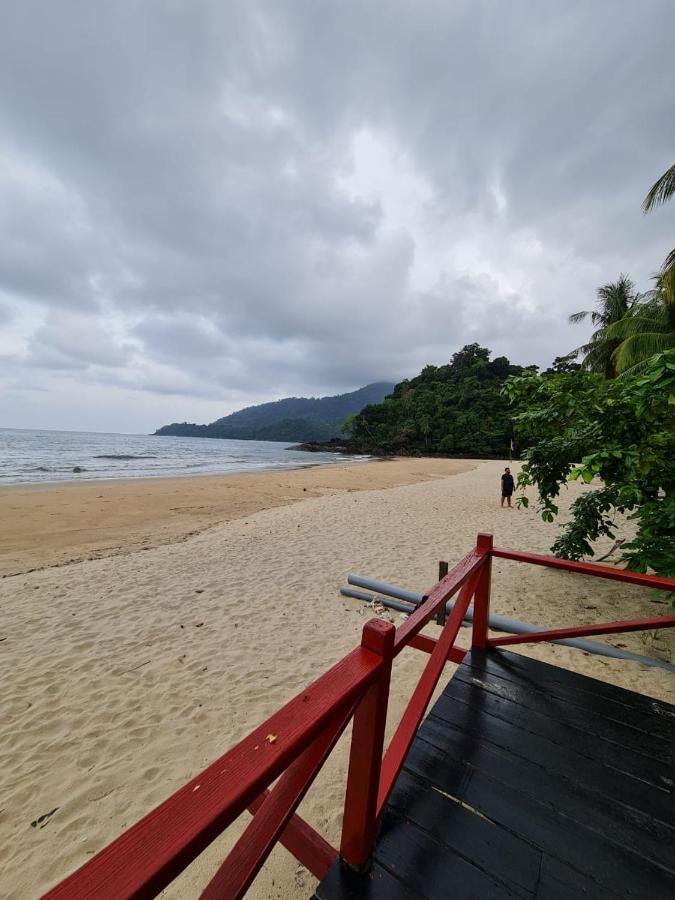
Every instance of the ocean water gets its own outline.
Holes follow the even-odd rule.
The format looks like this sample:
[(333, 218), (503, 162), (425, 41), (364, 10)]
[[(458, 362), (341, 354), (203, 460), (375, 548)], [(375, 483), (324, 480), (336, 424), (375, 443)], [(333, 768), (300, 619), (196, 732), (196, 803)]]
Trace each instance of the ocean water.
[(197, 438), (15, 429), (0, 429), (0, 484), (52, 482), (81, 480), (251, 472), (345, 462), (345, 457), (336, 453), (313, 453), (289, 450), (288, 443)]

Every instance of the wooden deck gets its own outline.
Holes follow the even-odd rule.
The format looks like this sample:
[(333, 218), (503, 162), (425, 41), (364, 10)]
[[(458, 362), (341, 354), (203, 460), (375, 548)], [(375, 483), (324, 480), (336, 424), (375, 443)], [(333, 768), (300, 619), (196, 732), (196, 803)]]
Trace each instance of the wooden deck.
[(386, 808), (369, 872), (360, 875), (337, 861), (316, 890), (318, 900), (428, 898), (610, 898), (675, 898), (675, 707), (510, 652), (493, 650), (486, 653), (474, 649), (468, 654), (417, 733)]

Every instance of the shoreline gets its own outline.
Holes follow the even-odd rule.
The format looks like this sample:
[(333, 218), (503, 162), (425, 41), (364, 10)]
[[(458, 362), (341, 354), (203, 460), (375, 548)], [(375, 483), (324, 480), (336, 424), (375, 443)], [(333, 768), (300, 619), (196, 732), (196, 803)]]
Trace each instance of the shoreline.
[(135, 476), (127, 475), (115, 477), (105, 476), (99, 478), (85, 477), (64, 478), (52, 481), (45, 480), (8, 482), (0, 484), (0, 497), (4, 491), (19, 488), (47, 488), (68, 487), (76, 485), (91, 485), (152, 482), (164, 480), (175, 480), (209, 478), (225, 478), (250, 475), (254, 476), (272, 473), (282, 473), (326, 466), (340, 466), (370, 462), (382, 462), (398, 459), (398, 457), (363, 457), (349, 458), (335, 462), (309, 462), (286, 466), (263, 466), (256, 469), (216, 472), (194, 472), (186, 471), (180, 474), (173, 473)]
[(0, 578), (12, 577), (47, 568), (153, 548), (185, 540), (220, 524), (309, 498), (348, 492), (384, 489), (452, 475), (473, 469), (480, 461), (408, 457), (323, 463), (223, 474), (196, 474), (24, 483), (0, 486)]

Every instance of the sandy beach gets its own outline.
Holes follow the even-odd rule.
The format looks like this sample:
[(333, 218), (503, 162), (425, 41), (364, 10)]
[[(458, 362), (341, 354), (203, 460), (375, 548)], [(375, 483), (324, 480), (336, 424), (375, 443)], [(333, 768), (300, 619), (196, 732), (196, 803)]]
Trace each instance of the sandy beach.
[[(6, 488), (0, 493), (0, 654), (4, 690), (0, 747), (0, 881), (3, 898), (34, 898), (65, 876), (222, 753), (358, 643), (367, 614), (362, 605), (337, 594), (351, 570), (422, 591), (435, 582), (439, 558), (455, 562), (473, 546), (478, 531), (492, 532), (498, 545), (547, 553), (559, 527), (541, 522), (535, 510), (500, 509), (498, 491), (503, 462), (398, 460), (250, 475)], [(669, 610), (647, 591), (495, 559), (492, 611), (550, 627), (660, 614)], [(586, 655), (573, 649), (542, 645), (522, 652), (675, 703), (675, 679), (665, 671)], [(299, 810), (331, 842), (338, 843), (349, 732), (339, 744)], [(282, 847), (276, 847), (250, 892), (252, 898), (307, 898), (315, 880)], [(219, 839), (164, 894), (172, 898), (195, 896), (202, 889), (245, 823), (241, 820)], [(395, 661), (388, 729), (391, 734), (428, 656), (408, 650)], [(672, 655), (672, 638), (660, 633), (656, 642), (639, 634), (617, 635), (612, 642), (647, 655)], [(573, 483), (561, 499), (562, 513), (585, 486)]]
[(42, 568), (150, 548), (187, 539), (215, 525), (304, 499), (346, 492), (389, 488), (467, 471), (475, 465), (472, 461), (410, 458), (397, 460), (383, 459), (371, 464), (320, 465), (250, 474), (68, 482), (51, 484), (13, 485), (0, 488), (0, 577)]

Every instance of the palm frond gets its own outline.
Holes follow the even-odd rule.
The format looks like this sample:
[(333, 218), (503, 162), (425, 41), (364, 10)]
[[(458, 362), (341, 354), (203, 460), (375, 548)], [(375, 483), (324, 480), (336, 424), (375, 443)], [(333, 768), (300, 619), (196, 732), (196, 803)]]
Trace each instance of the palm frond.
[(641, 315), (627, 316), (618, 322), (614, 323), (605, 330), (606, 338), (623, 340), (642, 333), (665, 333), (669, 330), (666, 315), (659, 315), (660, 310), (655, 310), (655, 315)]
[(608, 335), (608, 327), (629, 315), (641, 301), (641, 295), (637, 292), (634, 284), (627, 274), (621, 273), (616, 281), (604, 284), (597, 289), (595, 308), (592, 312), (584, 311), (570, 316), (570, 322), (576, 324), (589, 317), (596, 328), (588, 342), (578, 350), (583, 356), (581, 363), (585, 369), (603, 374), (607, 378), (616, 377), (616, 367), (612, 356), (617, 347), (620, 339)]
[(601, 374), (608, 378), (613, 378), (615, 375), (615, 366), (612, 355), (617, 345), (617, 341), (611, 342), (606, 340), (601, 337), (597, 337), (597, 333), (589, 342), (579, 349), (583, 356), (581, 364), (585, 370)]
[(588, 316), (590, 315), (589, 311), (580, 311), (569, 316), (569, 323), (576, 324), (582, 321)]
[(579, 355), (586, 356), (592, 348), (592, 344), (585, 344), (571, 351), (570, 356), (578, 357)]
[(622, 374), (645, 361), (655, 354), (664, 352), (675, 347), (675, 333), (646, 333), (633, 335), (622, 342), (613, 355), (617, 371)]
[(645, 214), (655, 207), (664, 204), (675, 192), (675, 165), (673, 165), (660, 177), (650, 189), (643, 203), (642, 209)]
[(617, 376), (618, 379), (622, 379), (638, 375), (647, 369), (650, 359), (648, 356), (647, 358), (643, 359), (635, 364), (619, 372)]
[(675, 247), (668, 255), (664, 261), (661, 272), (664, 274), (671, 272), (675, 275)]

